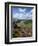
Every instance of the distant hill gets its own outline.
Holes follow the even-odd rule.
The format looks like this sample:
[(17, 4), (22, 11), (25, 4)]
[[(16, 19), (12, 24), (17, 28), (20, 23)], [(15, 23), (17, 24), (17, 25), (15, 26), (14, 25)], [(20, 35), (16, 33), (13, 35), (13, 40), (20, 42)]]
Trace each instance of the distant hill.
[(21, 19), (13, 18), (12, 22), (13, 21), (25, 21), (29, 20), (32, 21), (32, 19)]

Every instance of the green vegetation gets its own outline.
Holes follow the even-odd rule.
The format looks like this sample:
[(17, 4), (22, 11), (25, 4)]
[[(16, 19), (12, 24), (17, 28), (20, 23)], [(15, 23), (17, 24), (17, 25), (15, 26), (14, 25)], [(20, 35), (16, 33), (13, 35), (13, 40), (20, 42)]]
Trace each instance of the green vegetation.
[(28, 20), (26, 21), (22, 21), (19, 23), (17, 23), (17, 26), (22, 27), (24, 27), (27, 28), (25, 27), (30, 28), (32, 27), (32, 20)]
[(21, 21), (16, 23), (17, 27), (16, 25), (16, 28), (13, 29), (16, 31), (13, 32), (12, 37), (31, 37), (32, 35), (32, 20), (27, 20), (25, 21)]

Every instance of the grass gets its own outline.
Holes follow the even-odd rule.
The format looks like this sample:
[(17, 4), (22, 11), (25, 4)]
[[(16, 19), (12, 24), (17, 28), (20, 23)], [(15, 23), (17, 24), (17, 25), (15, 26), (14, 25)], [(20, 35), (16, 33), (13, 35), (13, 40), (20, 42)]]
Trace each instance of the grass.
[(17, 27), (16, 25), (16, 28), (14, 28), (14, 32), (12, 33), (12, 37), (31, 37), (32, 35), (32, 20), (27, 20), (25, 21), (21, 21), (16, 23)]

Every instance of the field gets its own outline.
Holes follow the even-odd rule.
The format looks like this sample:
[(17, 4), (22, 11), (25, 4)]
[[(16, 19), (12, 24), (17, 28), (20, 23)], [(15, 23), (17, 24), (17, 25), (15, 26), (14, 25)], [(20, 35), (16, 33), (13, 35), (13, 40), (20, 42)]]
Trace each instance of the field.
[(19, 20), (15, 22), (13, 22), (12, 26), (11, 30), (12, 28), (12, 35), (10, 35), (14, 38), (15, 37), (32, 37), (32, 20)]

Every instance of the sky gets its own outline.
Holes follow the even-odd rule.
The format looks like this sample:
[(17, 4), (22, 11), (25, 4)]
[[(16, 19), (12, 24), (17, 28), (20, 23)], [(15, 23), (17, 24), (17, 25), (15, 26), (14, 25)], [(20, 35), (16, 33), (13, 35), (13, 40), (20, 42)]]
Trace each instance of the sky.
[(32, 15), (33, 7), (13, 7), (11, 8), (12, 14), (13, 19), (14, 18), (21, 19), (32, 19)]

